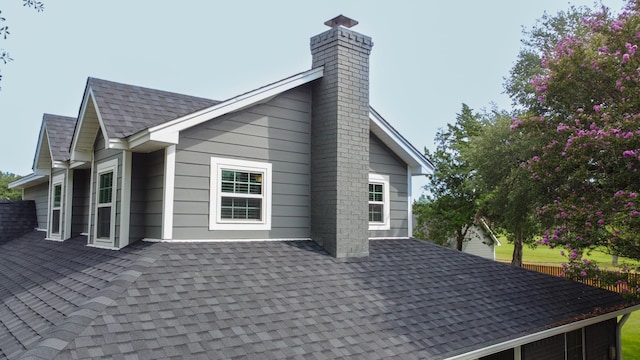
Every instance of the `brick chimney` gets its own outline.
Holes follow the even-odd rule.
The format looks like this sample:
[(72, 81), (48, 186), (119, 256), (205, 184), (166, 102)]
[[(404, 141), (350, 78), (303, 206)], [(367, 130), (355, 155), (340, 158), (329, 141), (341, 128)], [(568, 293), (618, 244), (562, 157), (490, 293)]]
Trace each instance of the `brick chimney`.
[(313, 88), (311, 158), (311, 237), (335, 257), (360, 257), (369, 255), (368, 228), (369, 123), (369, 56), (373, 45), (371, 38), (349, 29), (358, 22), (341, 15), (326, 22), (331, 29), (311, 38), (312, 68), (324, 66), (324, 76), (315, 83)]

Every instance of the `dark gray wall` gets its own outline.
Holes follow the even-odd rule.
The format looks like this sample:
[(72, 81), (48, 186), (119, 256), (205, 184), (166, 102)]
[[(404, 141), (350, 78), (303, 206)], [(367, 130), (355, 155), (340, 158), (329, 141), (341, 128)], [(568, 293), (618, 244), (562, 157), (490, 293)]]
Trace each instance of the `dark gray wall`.
[(89, 202), (90, 184), (90, 169), (75, 169), (73, 172), (73, 191), (72, 214), (72, 236), (75, 236), (81, 233), (88, 233), (88, 227)]
[(138, 240), (142, 238), (152, 238), (157, 239), (161, 238), (163, 194), (164, 164), (164, 150), (159, 150), (152, 153), (145, 154), (141, 153), (132, 153), (132, 178), (130, 232), (130, 243)]
[(42, 229), (48, 229), (47, 218), (48, 204), (48, 200), (49, 182), (44, 182), (46, 183), (39, 184), (32, 187), (26, 188), (23, 191), (23, 200), (33, 200), (35, 204), (37, 219), (37, 228)]
[[(209, 121), (181, 132), (176, 151), (176, 168), (174, 202), (174, 218), (173, 239), (217, 239), (310, 238), (310, 198), (309, 183), (311, 95), (309, 86), (303, 86), (284, 93), (265, 103)], [(272, 164), (273, 178), (272, 187), (273, 191), (272, 226), (270, 231), (209, 231), (209, 198), (211, 157), (218, 157), (267, 162)]]
[(544, 339), (525, 345), (521, 347), (521, 354), (523, 360), (565, 360), (564, 349), (564, 334), (560, 334), (549, 338)]
[(368, 187), (369, 141), (369, 55), (373, 44), (370, 38), (343, 27), (336, 27), (311, 38), (312, 68), (324, 66), (323, 77), (314, 83), (313, 94), (311, 195), (312, 199), (312, 237), (335, 257), (365, 256), (369, 255), (368, 230)]
[(31, 200), (15, 201), (8, 201), (2, 200), (0, 203), (0, 242), (11, 240), (33, 230), (37, 226), (36, 208), (35, 201)]
[(591, 325), (585, 328), (586, 360), (595, 360), (606, 359), (609, 352), (609, 348), (616, 345), (616, 330), (617, 322), (615, 318), (607, 321)]
[(408, 236), (408, 218), (407, 165), (391, 152), (376, 136), (371, 133), (369, 143), (370, 154), (369, 161), (369, 169), (370, 173), (385, 175), (389, 175), (390, 189), (389, 193), (390, 199), (390, 218), (391, 216), (390, 230), (379, 230), (369, 231), (369, 237), (404, 237)]
[(95, 209), (97, 199), (96, 194), (97, 168), (99, 164), (114, 159), (118, 159), (117, 176), (115, 180), (115, 190), (113, 196), (115, 196), (116, 202), (116, 216), (115, 239), (115, 244), (112, 246), (119, 247), (120, 218), (122, 173), (122, 150), (105, 149), (105, 140), (100, 130), (98, 132), (94, 146), (94, 156), (93, 181), (94, 181), (93, 188), (91, 208), (91, 225), (89, 228), (89, 238), (91, 243), (94, 243)]

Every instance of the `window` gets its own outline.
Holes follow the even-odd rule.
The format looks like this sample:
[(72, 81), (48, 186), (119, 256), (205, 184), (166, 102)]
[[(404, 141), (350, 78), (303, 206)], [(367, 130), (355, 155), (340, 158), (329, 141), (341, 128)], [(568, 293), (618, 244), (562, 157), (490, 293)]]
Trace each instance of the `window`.
[(567, 360), (584, 360), (583, 345), (583, 335), (582, 328), (574, 331), (566, 333), (565, 334), (566, 357), (564, 358)]
[(98, 189), (97, 232), (97, 238), (110, 238), (111, 224), (112, 195), (113, 191), (113, 171), (101, 173), (98, 181), (99, 185)]
[(51, 206), (51, 213), (50, 236), (59, 238), (61, 236), (62, 218), (63, 192), (63, 186), (64, 176), (65, 175), (61, 174), (54, 177), (52, 183)]
[(217, 158), (211, 158), (211, 187), (210, 210), (210, 230), (271, 230), (271, 178), (272, 166), (268, 163), (241, 160)]
[(97, 165), (96, 190), (94, 234), (96, 243), (100, 245), (111, 246), (115, 246), (115, 221), (116, 215), (117, 173), (118, 159), (113, 159)]
[(390, 230), (390, 212), (389, 189), (389, 176), (385, 175), (369, 174), (369, 182), (368, 186), (369, 190), (369, 230)]

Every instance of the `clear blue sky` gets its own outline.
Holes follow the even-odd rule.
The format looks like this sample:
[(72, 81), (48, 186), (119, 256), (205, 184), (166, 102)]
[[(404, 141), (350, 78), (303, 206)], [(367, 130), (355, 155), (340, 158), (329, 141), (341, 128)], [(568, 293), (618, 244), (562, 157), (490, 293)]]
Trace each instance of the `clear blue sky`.
[[(418, 1), (326, 0), (321, 2), (289, 1), (263, 1), (69, 0), (65, 1), (43, 0), (46, 11), (39, 13), (22, 6), (23, 0), (3, 0), (0, 9), (12, 34), (5, 40), (0, 39), (0, 48), (8, 49), (15, 61), (1, 67), (3, 76), (0, 94), (0, 170), (25, 175), (30, 173), (43, 112), (77, 117), (86, 79), (90, 76), (114, 81), (222, 100), (310, 68), (309, 38), (325, 30), (323, 22), (341, 13), (359, 21), (354, 30), (372, 37), (374, 44), (371, 56), (370, 81), (370, 103), (418, 149), (432, 148), (436, 130), (454, 121), (463, 101), (475, 109), (488, 108), (493, 101), (501, 108), (510, 109), (510, 100), (503, 93), (502, 84), (519, 52), (522, 26), (530, 27), (546, 11), (552, 14), (569, 7), (569, 2), (560, 0)], [(622, 0), (603, 0), (604, 4), (617, 11), (622, 7)], [(593, 6), (593, 0), (575, 0), (571, 4)]]

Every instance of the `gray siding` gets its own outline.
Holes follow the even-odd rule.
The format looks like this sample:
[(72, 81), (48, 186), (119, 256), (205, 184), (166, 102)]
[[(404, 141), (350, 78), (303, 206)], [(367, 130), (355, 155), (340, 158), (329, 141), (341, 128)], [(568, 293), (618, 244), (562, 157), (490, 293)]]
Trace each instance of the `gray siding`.
[(162, 216), (163, 188), (164, 174), (164, 150), (160, 150), (155, 152), (147, 154), (136, 153), (132, 154), (132, 185), (131, 200), (130, 235), (130, 243), (138, 240), (142, 238), (153, 238), (157, 239), (161, 238)]
[(591, 325), (585, 328), (585, 334), (584, 334), (586, 350), (586, 360), (597, 360), (606, 358), (610, 347), (616, 347), (616, 330), (617, 322), (615, 318), (603, 322)]
[(73, 172), (73, 192), (72, 215), (72, 236), (78, 235), (80, 233), (88, 233), (88, 227), (89, 203), (90, 181), (90, 169), (75, 169)]
[(390, 230), (379, 230), (369, 231), (369, 237), (408, 237), (408, 214), (407, 169), (407, 165), (398, 158), (374, 135), (370, 133), (369, 147), (370, 151), (369, 162), (369, 172), (371, 173), (389, 176), (390, 186), (390, 215), (391, 219)]
[(94, 181), (93, 188), (91, 208), (91, 225), (89, 228), (89, 235), (90, 243), (95, 243), (94, 235), (96, 200), (96, 196), (97, 166), (101, 163), (114, 159), (118, 159), (117, 176), (115, 180), (115, 190), (113, 194), (116, 200), (116, 216), (115, 239), (114, 247), (118, 247), (120, 242), (119, 236), (120, 226), (121, 187), (122, 181), (122, 150), (105, 149), (105, 140), (100, 130), (99, 131), (94, 144), (94, 156), (93, 181)]
[[(309, 87), (303, 86), (284, 93), (264, 104), (257, 105), (242, 111), (217, 118), (181, 132), (176, 151), (176, 168), (174, 202), (174, 219), (173, 238), (178, 239), (306, 238), (310, 237), (310, 193), (309, 189), (310, 133), (310, 117), (311, 97)], [(209, 231), (209, 197), (211, 157), (231, 158), (272, 163), (273, 170), (272, 193), (272, 225), (270, 231)]]
[(23, 196), (23, 200), (33, 200), (35, 201), (37, 220), (37, 227), (40, 229), (48, 229), (47, 219), (49, 182), (44, 183), (40, 184), (24, 189)]
[(565, 360), (564, 350), (565, 350), (564, 334), (560, 334), (555, 336), (547, 338), (531, 343), (525, 345), (521, 347), (522, 360)]

